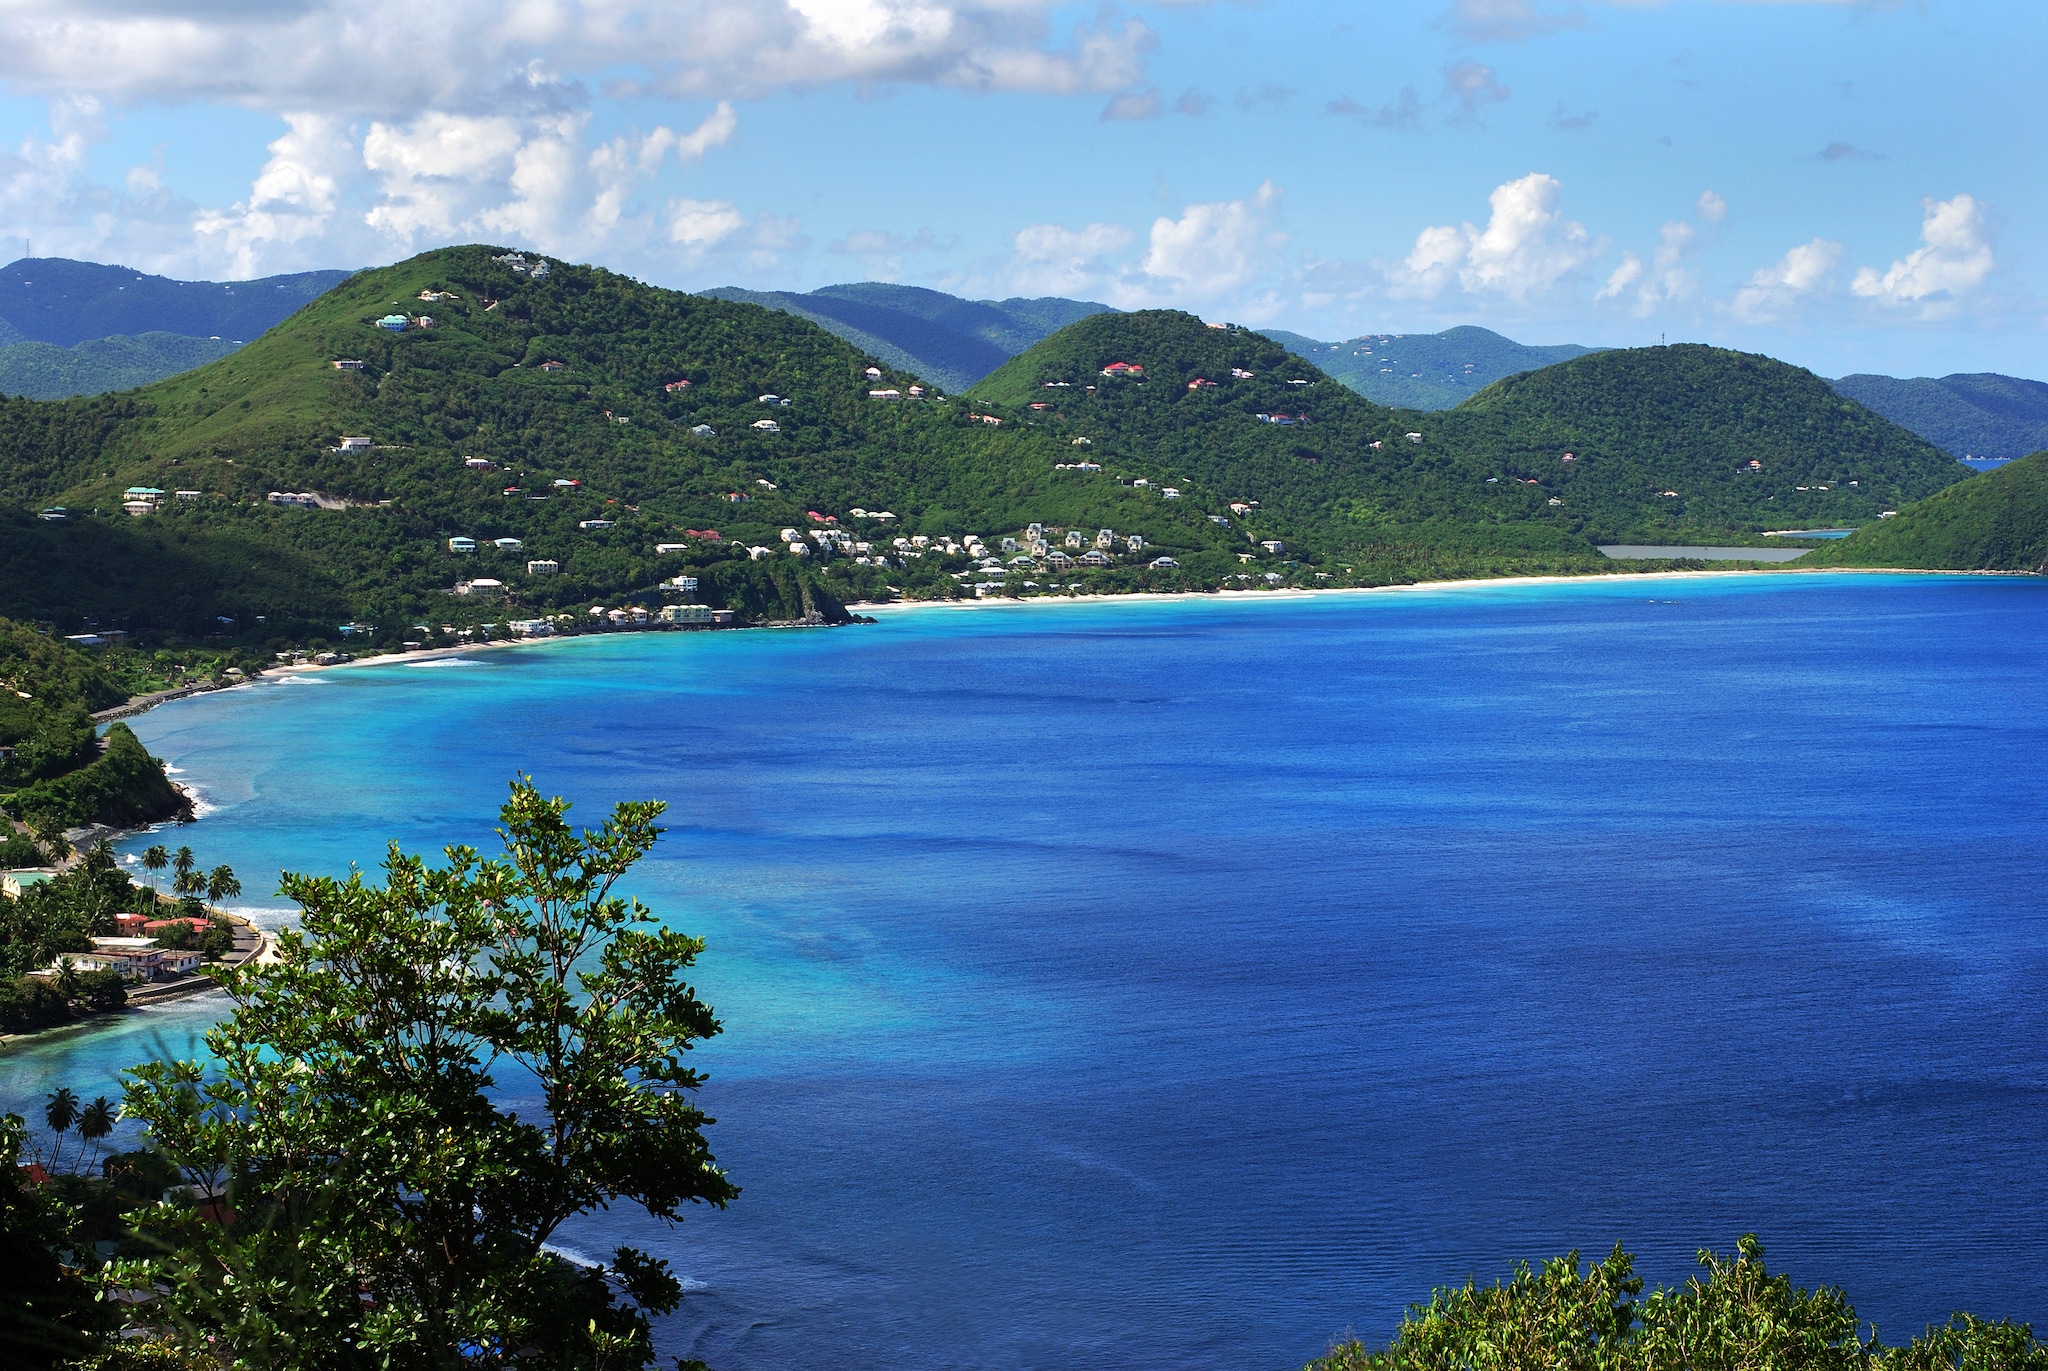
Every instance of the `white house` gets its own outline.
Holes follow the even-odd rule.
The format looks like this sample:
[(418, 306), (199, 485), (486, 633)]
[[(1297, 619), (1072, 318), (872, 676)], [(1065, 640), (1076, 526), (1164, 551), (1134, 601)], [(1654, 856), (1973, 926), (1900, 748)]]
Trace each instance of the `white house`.
[(560, 565), (558, 561), (551, 559), (537, 559), (526, 562), (526, 571), (529, 576), (551, 576), (559, 573)]
[(463, 554), (474, 553), (477, 547), (475, 540), (468, 537), (456, 536), (448, 538), (447, 543), (448, 550), (452, 553)]
[(368, 436), (344, 436), (340, 438), (337, 450), (344, 455), (368, 452), (373, 444), (373, 439)]
[(713, 611), (709, 606), (697, 605), (670, 605), (662, 608), (659, 612), (659, 618), (666, 623), (678, 625), (709, 625), (714, 622)]
[(767, 419), (756, 421), (750, 426), (754, 429), (764, 433), (776, 433), (780, 431), (776, 421)]

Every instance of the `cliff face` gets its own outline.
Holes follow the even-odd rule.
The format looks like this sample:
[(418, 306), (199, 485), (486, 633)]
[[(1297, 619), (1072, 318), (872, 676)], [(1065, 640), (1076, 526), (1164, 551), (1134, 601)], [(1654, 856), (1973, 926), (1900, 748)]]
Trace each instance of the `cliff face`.
[(104, 735), (101, 755), (83, 768), (30, 786), (16, 793), (10, 807), (25, 820), (48, 822), (67, 828), (93, 823), (127, 827), (191, 816), (191, 800), (169, 781), (160, 760), (151, 757), (127, 725), (115, 722)]

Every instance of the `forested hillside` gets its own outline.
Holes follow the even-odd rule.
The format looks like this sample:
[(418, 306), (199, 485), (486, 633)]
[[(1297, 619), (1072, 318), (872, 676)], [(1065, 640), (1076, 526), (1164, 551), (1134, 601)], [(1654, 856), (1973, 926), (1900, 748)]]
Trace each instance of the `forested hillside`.
[(2010, 458), (2048, 448), (2048, 383), (1992, 373), (1905, 379), (1869, 374), (1848, 375), (1830, 383), (1836, 390), (1935, 443), (1957, 457)]
[[(0, 609), (38, 619), (87, 612), (149, 631), (305, 636), (353, 619), (402, 636), (412, 619), (505, 617), (508, 606), (450, 596), (459, 582), (501, 580), (524, 614), (631, 596), (658, 605), (663, 581), (691, 572), (703, 599), (755, 619), (793, 619), (849, 595), (954, 593), (969, 566), (967, 535), (1020, 531), (1030, 522), (1138, 533), (1159, 550), (1139, 559), (1120, 539), (1109, 576), (1142, 581), (1161, 554), (1196, 558), (1186, 574), (1220, 578), (1242, 540), (1150, 489), (1065, 475), (1048, 437), (985, 423), (966, 406), (909, 399), (913, 376), (865, 376), (866, 356), (791, 315), (647, 287), (610, 273), (468, 247), (437, 252), (351, 280), (229, 359), (136, 393), (55, 404), (0, 402), (4, 494), (23, 512), (0, 520), (0, 562), (21, 572), (0, 586)], [(812, 539), (803, 557), (788, 553), (782, 528), (848, 533), (836, 556)], [(116, 514), (131, 486), (163, 492), (140, 518)], [(328, 508), (279, 507), (270, 492), (313, 495)], [(931, 552), (894, 549), (894, 537), (935, 539)], [(343, 435), (369, 438), (363, 451), (337, 452)], [(32, 515), (47, 505), (69, 511), (61, 521)], [(474, 539), (474, 552), (451, 552), (450, 538)]]
[(1016, 357), (965, 397), (942, 399), (807, 321), (783, 312), (652, 288), (605, 271), (475, 247), (440, 250), (349, 280), (228, 358), (137, 392), (64, 402), (1, 401), (0, 613), (68, 626), (88, 619), (149, 634), (303, 643), (364, 623), (392, 641), (422, 624), (477, 622), (687, 596), (755, 621), (839, 616), (842, 601), (878, 597), (1245, 585), (1339, 585), (1518, 572), (1611, 570), (1592, 541), (1730, 541), (1784, 525), (1864, 521), (1959, 478), (1959, 464), (1790, 366), (1700, 347), (1600, 353), (1498, 384), (1454, 411), (1428, 415), (1373, 406), (1266, 337), (1165, 311), (1088, 316)]
[[(129, 693), (87, 652), (39, 634), (28, 626), (0, 619), (0, 754), (0, 809), (48, 834), (88, 822), (130, 823), (155, 821), (183, 811), (186, 802), (125, 726), (115, 725), (104, 740), (95, 732), (90, 712), (122, 703)], [(42, 858), (0, 818), (0, 866), (38, 865)]]
[(66, 348), (89, 340), (157, 332), (244, 342), (261, 334), (350, 275), (342, 270), (317, 271), (234, 282), (178, 281), (125, 267), (63, 259), (23, 258), (0, 269), (0, 344), (35, 341)]
[(1394, 407), (1428, 410), (1451, 408), (1498, 379), (1577, 358), (1596, 349), (1575, 345), (1529, 346), (1483, 328), (1467, 325), (1432, 334), (1369, 334), (1338, 342), (1325, 342), (1273, 328), (1263, 332), (1344, 384), (1377, 403)]
[(42, 342), (23, 342), (0, 347), (0, 394), (35, 399), (60, 399), (144, 386), (231, 354), (239, 344), (225, 340), (158, 332), (93, 339), (65, 348)]
[(1800, 564), (1970, 570), (2010, 570), (2048, 574), (2048, 452), (2039, 452), (1973, 477), (1930, 498), (1898, 510), (1895, 516), (1862, 526), (1854, 535), (1809, 553)]
[[(975, 394), (1016, 408), (1039, 402), (1036, 421), (1093, 441), (1097, 453), (1154, 455), (1174, 470), (1320, 526), (1342, 545), (1362, 535), (1447, 550), (1586, 548), (1591, 541), (1701, 542), (1823, 522), (1859, 523), (1968, 475), (1953, 458), (1830, 391), (1820, 377), (1769, 359), (1696, 346), (1602, 352), (1499, 383), (1452, 411), (1426, 415), (1374, 407), (1260, 334), (1205, 327), (1186, 314), (1153, 312), (1087, 319), (1019, 357), (975, 388)], [(1098, 376), (1117, 360), (1143, 364), (1141, 376)]]
[(810, 293), (762, 292), (730, 287), (702, 292), (707, 296), (779, 309), (806, 318), (891, 366), (948, 389), (963, 390), (1018, 353), (1069, 324), (1094, 313), (1107, 312), (1107, 306), (1055, 297), (975, 301), (917, 287), (868, 282), (823, 287)]
[(1818, 375), (1766, 357), (1695, 345), (1604, 351), (1498, 383), (1438, 418), (1448, 442), (1490, 454), (1521, 478), (1541, 476), (1569, 506), (1585, 511), (1591, 536), (1618, 541), (1689, 541), (1692, 531), (1777, 529), (1861, 524), (1967, 477), (1971, 473), (1938, 448), (1832, 391)]

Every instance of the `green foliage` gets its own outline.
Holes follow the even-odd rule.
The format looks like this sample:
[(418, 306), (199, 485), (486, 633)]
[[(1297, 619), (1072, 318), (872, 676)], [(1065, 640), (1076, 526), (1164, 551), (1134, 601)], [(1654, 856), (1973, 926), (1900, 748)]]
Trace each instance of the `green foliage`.
[(103, 669), (91, 653), (42, 635), (27, 625), (0, 619), (0, 683), (10, 692), (28, 692), (50, 708), (100, 710), (122, 703), (128, 695)]
[(2048, 447), (2048, 383), (1991, 373), (1905, 379), (1869, 374), (1850, 375), (1831, 382), (1835, 389), (1956, 456), (2013, 458)]
[(705, 296), (781, 310), (809, 320), (891, 367), (950, 390), (964, 390), (1016, 354), (1083, 317), (1108, 310), (1106, 306), (1054, 297), (977, 302), (919, 287), (867, 282), (823, 287), (807, 294), (751, 291), (731, 286), (703, 292)]
[(1687, 541), (1670, 536), (1686, 529), (1745, 531), (1864, 524), (1898, 503), (1919, 499), (1969, 476), (1968, 470), (1932, 445), (1837, 394), (1818, 376), (1773, 359), (1696, 345), (1604, 351), (1497, 383), (1441, 418), (1445, 440), (1494, 457), (1504, 477), (1537, 478), (1602, 541)]
[(128, 267), (58, 258), (20, 259), (0, 269), (0, 331), (9, 342), (24, 338), (67, 347), (87, 340), (160, 331), (204, 339), (215, 334), (230, 342), (254, 338), (350, 274), (339, 270), (314, 271), (233, 282), (182, 282), (138, 272)]
[(99, 756), (85, 765), (51, 779), (38, 781), (14, 793), (8, 808), (35, 827), (38, 823), (61, 828), (93, 823), (132, 826), (190, 814), (190, 801), (170, 783), (159, 760), (150, 756), (128, 726), (118, 722), (108, 726)]
[(299, 929), (280, 938), (277, 962), (215, 973), (236, 1003), (233, 1016), (208, 1035), (219, 1068), (160, 1061), (133, 1069), (126, 1102), (162, 1154), (232, 1211), (224, 1225), (166, 1204), (141, 1220), (164, 1254), (122, 1278), (162, 1284), (190, 1347), (215, 1333), (248, 1365), (469, 1367), (642, 1365), (651, 1357), (646, 1316), (673, 1309), (681, 1290), (664, 1265), (625, 1248), (603, 1269), (575, 1270), (543, 1250), (566, 1220), (623, 1199), (668, 1222), (694, 1202), (722, 1205), (738, 1192), (715, 1166), (702, 1131), (711, 1121), (688, 1100), (703, 1078), (686, 1063), (690, 1046), (720, 1029), (684, 978), (702, 947), (612, 889), (658, 837), (659, 803), (620, 804), (600, 830), (571, 831), (564, 801), (546, 799), (522, 779), (502, 811), (505, 858), (491, 861), (455, 847), (440, 868), (391, 850), (382, 887), (287, 874), (283, 889), (303, 910)]
[(78, 1239), (74, 1217), (48, 1193), (32, 1184), (20, 1164), (28, 1130), (22, 1117), (10, 1114), (0, 1118), (0, 1261), (0, 1365), (40, 1371), (69, 1364), (74, 1358), (92, 1354), (106, 1324), (105, 1307), (95, 1302), (93, 1289), (78, 1275)]
[(1433, 410), (1452, 408), (1482, 388), (1509, 376), (1564, 362), (1596, 350), (1578, 345), (1526, 346), (1483, 328), (1467, 325), (1432, 334), (1366, 335), (1339, 342), (1323, 342), (1280, 330), (1263, 330), (1268, 336), (1366, 398), (1388, 407)]
[(1766, 1267), (1758, 1240), (1745, 1235), (1732, 1258), (1705, 1251), (1698, 1256), (1705, 1275), (1644, 1296), (1630, 1256), (1619, 1247), (1603, 1262), (1582, 1268), (1577, 1252), (1549, 1261), (1537, 1272), (1522, 1264), (1508, 1283), (1437, 1290), (1429, 1304), (1411, 1309), (1390, 1344), (1377, 1351), (1355, 1341), (1336, 1346), (1307, 1371), (1517, 1371), (1538, 1367), (1566, 1371), (1927, 1371), (1937, 1368), (1995, 1371), (2048, 1371), (2048, 1350), (2024, 1324), (1986, 1323), (1964, 1313), (1901, 1348), (1887, 1349), (1865, 1328), (1839, 1288), (1802, 1289)]
[[(1318, 565), (1378, 563), (1375, 579), (1396, 579), (1404, 568), (1451, 574), (1533, 568), (1593, 569), (1592, 541), (1741, 541), (1788, 522), (1874, 519), (1889, 492), (1929, 493), (1967, 473), (1937, 450), (1832, 393), (1818, 377), (1771, 360), (1696, 346), (1600, 352), (1496, 384), (1448, 413), (1404, 414), (1373, 407), (1257, 333), (1205, 327), (1187, 315), (1154, 311), (1085, 320), (1019, 357), (980, 384), (975, 393), (1009, 407), (1048, 402), (1042, 421), (1065, 433), (1090, 436), (1101, 461), (1143, 462), (1226, 498), (1260, 500), (1257, 538), (1298, 534)], [(1099, 375), (1113, 360), (1143, 364), (1142, 380)], [(1261, 413), (1305, 417), (1293, 427), (1258, 422)]]
[[(951, 596), (982, 574), (961, 558), (789, 558), (778, 533), (831, 517), (867, 542), (912, 535), (1014, 534), (1029, 524), (1141, 534), (1149, 548), (1111, 569), (1023, 575), (1067, 589), (1190, 589), (1256, 582), (1355, 584), (1515, 572), (1612, 572), (1591, 537), (1727, 542), (1790, 523), (1861, 521), (1960, 476), (1957, 465), (1792, 367), (1701, 347), (1602, 353), (1503, 382), (1443, 415), (1388, 411), (1363, 400), (1266, 338), (1165, 311), (1083, 317), (996, 370), (975, 388), (984, 403), (870, 400), (863, 353), (792, 314), (651, 288), (599, 269), (556, 264), (539, 280), (482, 247), (460, 247), (354, 276), (233, 356), (134, 393), (58, 403), (0, 402), (0, 439), (16, 457), (0, 475), (0, 494), (21, 508), (0, 518), (0, 610), (68, 623), (87, 616), (156, 636), (328, 639), (343, 621), (378, 625), (378, 642), (398, 642), (413, 623), (467, 625), (625, 601), (658, 604), (665, 579), (696, 574), (700, 599), (757, 620), (793, 620), (863, 596)], [(887, 309), (930, 328), (979, 327), (914, 293), (864, 288), (805, 298), (814, 310)], [(134, 519), (116, 512), (129, 486), (199, 492)], [(513, 603), (450, 597), (458, 580), (503, 580)], [(330, 507), (291, 510), (266, 503), (269, 491), (314, 491)], [(376, 319), (431, 312), (435, 326), (390, 333)], [(1143, 363), (1143, 380), (1098, 377), (1112, 359)], [(368, 452), (334, 451), (342, 434), (371, 436)], [(906, 392), (914, 376), (885, 368), (885, 385)], [(57, 503), (74, 512), (59, 522), (29, 512)], [(536, 559), (559, 562), (557, 576), (526, 576)], [(888, 525), (851, 514), (856, 507), (900, 516)], [(474, 554), (451, 553), (451, 536), (478, 540)], [(1307, 416), (1304, 424), (1261, 423), (1257, 415)], [(1087, 456), (1103, 471), (1060, 470)]]
[(1810, 552), (1800, 565), (1820, 565), (2048, 572), (2048, 452), (2039, 452), (1975, 476), (1928, 499), (1899, 509), (1895, 517), (1861, 527), (1854, 535)]
[(211, 362), (235, 351), (236, 343), (157, 331), (88, 340), (67, 348), (40, 342), (26, 342), (0, 347), (0, 393), (42, 400), (57, 400), (143, 386)]

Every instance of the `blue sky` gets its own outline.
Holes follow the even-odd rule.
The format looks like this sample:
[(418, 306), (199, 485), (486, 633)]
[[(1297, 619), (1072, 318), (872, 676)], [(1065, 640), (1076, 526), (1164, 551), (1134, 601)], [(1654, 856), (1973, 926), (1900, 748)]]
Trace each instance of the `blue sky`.
[(410, 0), (5, 0), (9, 41), (0, 54), (0, 230), (35, 250), (202, 278), (387, 262), (440, 243), (490, 240), (601, 263), (662, 285), (806, 288), (852, 279), (892, 279), (979, 296), (1062, 294), (1336, 336), (1480, 323), (1527, 341), (1632, 344), (1667, 336), (1768, 352), (1823, 371), (2048, 373), (2048, 269), (2038, 245), (2048, 214), (2038, 73), (2048, 66), (2048, 29), (2038, 0), (1463, 0), (1067, 5), (1025, 0)]

